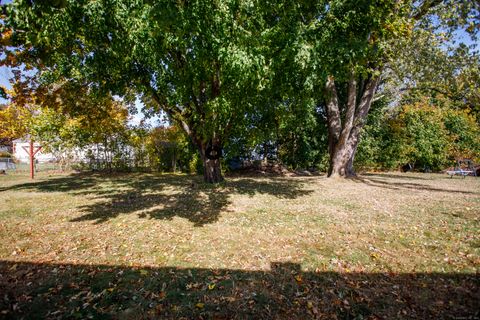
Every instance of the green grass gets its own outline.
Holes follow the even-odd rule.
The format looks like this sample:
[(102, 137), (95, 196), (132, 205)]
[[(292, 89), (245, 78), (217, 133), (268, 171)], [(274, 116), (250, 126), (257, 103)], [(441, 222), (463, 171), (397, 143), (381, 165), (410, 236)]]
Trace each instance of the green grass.
[(24, 172), (0, 177), (0, 290), (9, 293), (0, 304), (2, 314), (11, 317), (85, 318), (153, 318), (158, 317), (251, 318), (300, 318), (304, 317), (357, 319), (364, 318), (417, 318), (473, 315), (479, 302), (478, 269), (480, 262), (480, 178), (451, 178), (437, 174), (367, 174), (356, 180), (330, 180), (323, 177), (231, 177), (224, 183), (215, 186), (202, 184), (200, 177), (182, 175), (132, 174), (53, 174), (41, 171), (33, 183)]

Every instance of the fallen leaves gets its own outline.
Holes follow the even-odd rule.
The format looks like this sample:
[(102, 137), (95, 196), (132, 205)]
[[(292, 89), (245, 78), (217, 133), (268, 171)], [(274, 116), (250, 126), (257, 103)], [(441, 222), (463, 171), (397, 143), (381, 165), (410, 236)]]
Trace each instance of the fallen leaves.
[[(116, 315), (127, 310), (132, 318), (153, 314), (152, 318), (214, 318), (218, 315), (231, 318), (238, 314), (248, 317), (279, 318), (376, 318), (371, 314), (386, 312), (385, 318), (398, 318), (397, 314), (438, 316), (438, 312), (472, 310), (477, 288), (465, 280), (478, 268), (480, 241), (478, 230), (479, 224), (476, 195), (436, 191), (394, 190), (353, 182), (342, 182), (341, 189), (322, 178), (303, 180), (286, 178), (279, 183), (276, 179), (236, 178), (228, 181), (227, 186), (210, 189), (198, 186), (199, 192), (185, 194), (181, 183), (187, 178), (134, 174), (121, 177), (65, 178), (64, 183), (75, 185), (61, 189), (54, 179), (39, 181), (40, 185), (28, 187), (28, 192), (12, 183), (13, 189), (0, 192), (0, 200), (13, 199), (0, 208), (0, 256), (4, 259), (0, 274), (0, 291), (8, 293), (0, 309), (12, 315), (33, 312), (32, 304), (43, 306), (45, 318), (83, 318)], [(453, 188), (450, 184), (462, 192), (476, 190), (477, 180), (427, 181), (412, 176), (408, 182), (443, 189)], [(35, 215), (21, 216), (25, 203), (35, 207)], [(447, 289), (454, 292), (453, 308), (447, 298)], [(383, 177), (386, 182), (401, 183), (402, 179)], [(287, 271), (277, 271), (274, 264), (277, 260)], [(165, 211), (163, 201), (175, 207)], [(450, 278), (449, 274), (460, 274), (460, 279)], [(84, 181), (91, 178), (95, 182), (92, 186)], [(189, 198), (197, 195), (193, 207)], [(48, 201), (35, 201), (48, 195)], [(123, 202), (122, 195), (131, 197)]]
[[(475, 275), (401, 274), (306, 272), (298, 271), (294, 264), (277, 265), (273, 272), (254, 271), (160, 268), (151, 269), (103, 266), (38, 264), (1, 262), (0, 267), (0, 289), (7, 294), (4, 301), (9, 307), (4, 309), (0, 300), (0, 310), (6, 315), (35, 313), (50, 318), (95, 318), (121, 314), (136, 318), (146, 313), (158, 318), (230, 318), (237, 316), (255, 315), (261, 318), (280, 318), (299, 319), (312, 317), (321, 319), (348, 318), (368, 318), (374, 314), (390, 319), (398, 314), (408, 315), (423, 314), (427, 318), (440, 314), (446, 315), (474, 309), (478, 287), (474, 282)], [(38, 305), (41, 300), (40, 309), (29, 309), (34, 305)], [(142, 274), (142, 270), (148, 271), (148, 275)]]

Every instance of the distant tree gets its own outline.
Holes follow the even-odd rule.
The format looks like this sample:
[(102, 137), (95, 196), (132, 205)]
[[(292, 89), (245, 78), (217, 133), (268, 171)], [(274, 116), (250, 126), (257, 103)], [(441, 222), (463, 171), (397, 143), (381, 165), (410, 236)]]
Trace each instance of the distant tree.
[(0, 139), (10, 142), (15, 139), (22, 138), (32, 139), (41, 143), (45, 151), (52, 152), (61, 163), (66, 164), (71, 157), (73, 151), (94, 144), (100, 146), (108, 165), (112, 165), (113, 155), (118, 148), (118, 140), (124, 136), (127, 129), (128, 111), (126, 106), (120, 101), (116, 101), (110, 96), (97, 94), (85, 86), (77, 86), (73, 83), (65, 82), (55, 83), (47, 87), (39, 87), (37, 75), (26, 75), (16, 69), (11, 91), (6, 91), (9, 102), (0, 108)]
[(474, 115), (467, 109), (459, 109), (452, 107), (450, 99), (443, 99), (425, 97), (413, 104), (403, 104), (393, 108), (376, 108), (368, 121), (364, 131), (362, 141), (359, 145), (358, 160), (358, 165), (369, 168), (396, 169), (407, 163), (413, 164), (418, 169), (430, 168), (432, 170), (439, 170), (452, 165), (454, 160), (467, 158), (476, 161), (480, 161), (480, 128)]
[(30, 133), (29, 129), (33, 118), (38, 112), (38, 107), (35, 103), (35, 98), (30, 91), (21, 90), (25, 87), (19, 83), (14, 83), (13, 88), (5, 91), (8, 102), (0, 106), (0, 139), (11, 142), (16, 139), (27, 137)]
[(0, 139), (7, 141), (11, 141), (19, 138), (24, 137), (27, 131), (26, 127), (26, 123), (30, 117), (30, 113), (26, 112), (27, 110), (20, 108), (16, 108), (16, 106), (12, 104), (7, 104), (3, 105), (0, 105)]
[(72, 87), (68, 84), (61, 85), (55, 84), (55, 93), (44, 96), (44, 100), (38, 103), (40, 108), (37, 114), (31, 121), (30, 130), (33, 137), (43, 143), (46, 150), (55, 153), (59, 159), (67, 158), (76, 150), (95, 145), (97, 153), (96, 158), (101, 158), (111, 170), (114, 158), (122, 158), (123, 151), (122, 147), (128, 139), (128, 128), (127, 123), (129, 114), (127, 108), (121, 101), (117, 101), (108, 95), (97, 95), (84, 87)]
[[(442, 100), (449, 100), (450, 108), (468, 110), (476, 115), (478, 120), (480, 116), (480, 58), (478, 54), (478, 48), (473, 41), (469, 46), (463, 42), (469, 36), (465, 31), (451, 32), (431, 30), (426, 28), (413, 33), (411, 37), (400, 39), (395, 47), (396, 54), (389, 66), (389, 71), (385, 76), (385, 92), (393, 98), (393, 102), (402, 103), (414, 103), (420, 101), (426, 96)], [(460, 40), (458, 34), (462, 35)]]
[(177, 165), (185, 152), (186, 146), (188, 143), (184, 134), (177, 126), (169, 126), (167, 127), (162, 127), (152, 128), (146, 138), (146, 147), (150, 159), (151, 165), (161, 171), (170, 171), (177, 172)]

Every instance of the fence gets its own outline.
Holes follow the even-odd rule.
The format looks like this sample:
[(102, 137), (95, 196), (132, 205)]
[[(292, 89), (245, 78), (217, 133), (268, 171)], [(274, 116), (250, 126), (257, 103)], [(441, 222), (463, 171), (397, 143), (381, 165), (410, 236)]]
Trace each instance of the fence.
[[(83, 162), (72, 162), (64, 163), (59, 161), (53, 162), (34, 162), (34, 168), (35, 172), (59, 171), (72, 170), (72, 169), (79, 170), (106, 171), (140, 171), (138, 172), (152, 171), (152, 168), (145, 163), (145, 161), (142, 162), (136, 161), (132, 158), (126, 158), (109, 160), (100, 158), (98, 159), (90, 159)], [(22, 173), (30, 171), (30, 164), (27, 162), (22, 162), (16, 161), (10, 158), (0, 158), (0, 171), (6, 171)]]
[[(22, 162), (15, 161), (10, 158), (0, 158), (0, 170), (15, 172), (30, 172), (30, 164)], [(51, 162), (43, 162), (39, 163), (37, 161), (34, 165), (35, 172), (40, 172), (57, 170), (61, 170), (61, 166), (57, 163)]]
[(6, 170), (4, 171), (11, 170), (16, 170), (16, 165), (14, 161), (10, 158), (0, 158), (0, 170)]
[(109, 160), (100, 158), (91, 159), (87, 162), (83, 164), (83, 167), (91, 170), (98, 171), (108, 170), (123, 171), (148, 171), (152, 169), (149, 166), (142, 162), (136, 161), (132, 158), (125, 158)]

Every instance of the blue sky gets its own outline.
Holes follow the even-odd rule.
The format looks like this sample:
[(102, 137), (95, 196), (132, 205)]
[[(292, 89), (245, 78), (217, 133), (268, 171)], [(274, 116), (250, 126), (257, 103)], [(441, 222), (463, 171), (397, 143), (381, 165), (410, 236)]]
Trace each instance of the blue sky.
[(1, 68), (0, 66), (0, 85), (9, 88), (11, 88), (11, 86), (8, 79), (12, 77), (12, 74), (8, 68), (2, 66)]

